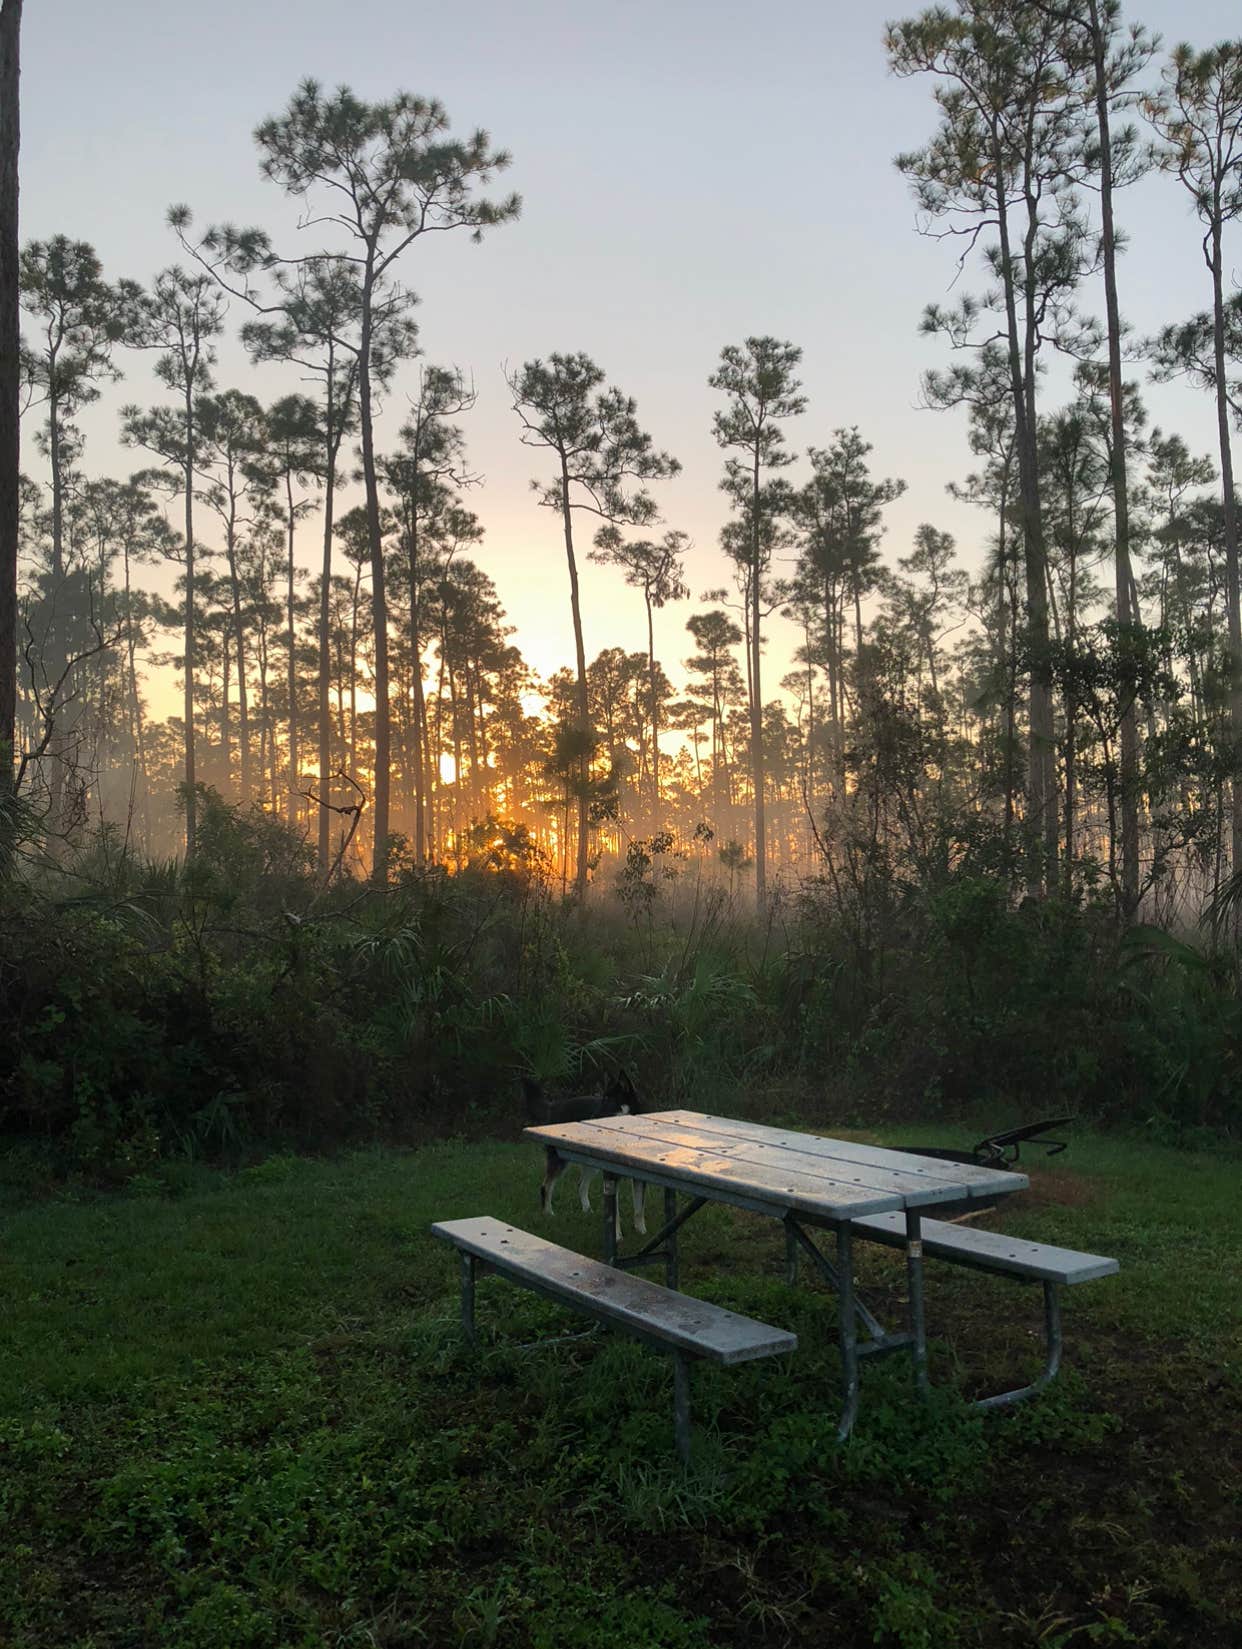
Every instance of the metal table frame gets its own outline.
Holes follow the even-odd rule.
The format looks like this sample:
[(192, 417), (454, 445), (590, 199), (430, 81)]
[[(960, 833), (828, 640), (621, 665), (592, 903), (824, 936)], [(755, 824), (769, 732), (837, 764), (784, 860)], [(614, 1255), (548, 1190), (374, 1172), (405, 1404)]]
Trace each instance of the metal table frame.
[[(925, 1398), (928, 1385), (922, 1270), (921, 1219), (919, 1209), (906, 1210), (907, 1244), (908, 1320), (906, 1333), (890, 1334), (857, 1295), (853, 1274), (853, 1233), (849, 1221), (823, 1222), (823, 1227), (835, 1231), (835, 1263), (829, 1260), (808, 1232), (806, 1218), (755, 1203), (694, 1194), (679, 1212), (677, 1189), (664, 1185), (665, 1224), (640, 1250), (623, 1257), (616, 1249), (616, 1205), (618, 1178), (605, 1171), (603, 1181), (603, 1251), (606, 1262), (626, 1269), (664, 1259), (667, 1287), (678, 1287), (677, 1232), (709, 1202), (724, 1201), (778, 1219), (785, 1229), (787, 1280), (796, 1283), (799, 1253), (805, 1253), (832, 1288), (838, 1300), (838, 1342), (842, 1365), (843, 1403), (837, 1431), (838, 1440), (844, 1441), (852, 1431), (857, 1415), (860, 1394), (859, 1359), (909, 1349), (917, 1392)], [(863, 1324), (868, 1336), (859, 1343), (858, 1324)]]
[[(860, 1395), (859, 1365), (862, 1358), (909, 1351), (916, 1393), (926, 1399), (928, 1379), (923, 1280), (922, 1206), (905, 1207), (907, 1299), (906, 1331), (890, 1334), (858, 1296), (853, 1279), (853, 1232), (849, 1216), (836, 1219), (794, 1210), (724, 1183), (708, 1187), (668, 1172), (619, 1164), (601, 1151), (546, 1137), (552, 1131), (536, 1128), (525, 1131), (568, 1163), (603, 1174), (603, 1257), (606, 1263), (626, 1269), (664, 1261), (666, 1286), (678, 1288), (678, 1233), (709, 1201), (739, 1208), (779, 1220), (785, 1231), (787, 1280), (796, 1283), (799, 1257), (805, 1254), (832, 1289), (837, 1298), (838, 1342), (842, 1365), (842, 1404), (836, 1436), (844, 1442), (856, 1422)], [(618, 1254), (616, 1230), (618, 1180), (629, 1179), (664, 1190), (664, 1225), (633, 1254)], [(835, 1255), (831, 1260), (810, 1235), (816, 1229), (834, 1231)], [(1010, 1182), (996, 1195), (1009, 1195), (1025, 1177), (997, 1172), (997, 1180)], [(941, 1199), (947, 1203), (960, 1196), (960, 1189)], [(689, 1199), (679, 1210), (679, 1194)], [(805, 1136), (822, 1144), (824, 1136)], [(648, 1113), (654, 1123), (663, 1113)], [(933, 1214), (937, 1203), (925, 1204)]]

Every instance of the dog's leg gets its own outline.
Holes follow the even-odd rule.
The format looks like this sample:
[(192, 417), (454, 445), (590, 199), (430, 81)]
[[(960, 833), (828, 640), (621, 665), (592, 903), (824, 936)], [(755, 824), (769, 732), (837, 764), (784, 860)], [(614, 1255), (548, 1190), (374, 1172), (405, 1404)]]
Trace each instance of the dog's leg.
[(552, 1148), (547, 1148), (545, 1174), (540, 1191), (541, 1208), (546, 1217), (553, 1217), (552, 1201), (554, 1186), (568, 1165)]
[(645, 1182), (636, 1180), (631, 1182), (635, 1229), (637, 1233), (645, 1236), (647, 1232), (645, 1221)]
[(590, 1187), (592, 1178), (596, 1171), (581, 1166), (579, 1185), (580, 1204), (584, 1213), (591, 1213)]

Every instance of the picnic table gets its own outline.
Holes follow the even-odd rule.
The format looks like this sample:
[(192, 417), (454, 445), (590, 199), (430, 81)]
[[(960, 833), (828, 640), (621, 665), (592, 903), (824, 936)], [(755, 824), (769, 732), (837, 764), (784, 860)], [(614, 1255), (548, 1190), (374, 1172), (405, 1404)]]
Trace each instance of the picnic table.
[[(984, 1206), (1030, 1185), (1021, 1172), (963, 1164), (682, 1109), (525, 1129), (525, 1135), (569, 1162), (603, 1174), (603, 1245), (605, 1262), (625, 1269), (664, 1259), (668, 1287), (677, 1288), (677, 1234), (707, 1203), (719, 1203), (775, 1218), (785, 1227), (789, 1280), (796, 1279), (798, 1254), (805, 1254), (836, 1292), (843, 1389), (838, 1436), (847, 1437), (859, 1410), (859, 1357), (909, 1351), (919, 1392), (927, 1388), (927, 1358), (924, 1313), (922, 1220), (925, 1212), (966, 1202)], [(864, 1230), (854, 1222), (881, 1215), (901, 1215), (908, 1293), (907, 1326), (901, 1333), (888, 1333), (857, 1295), (853, 1275), (853, 1242)], [(633, 1255), (619, 1255), (616, 1243), (616, 1197), (618, 1178), (638, 1180), (664, 1189), (665, 1219), (662, 1228)], [(810, 1232), (829, 1229), (835, 1238), (833, 1258), (824, 1253)]]
[[(689, 1362), (697, 1360), (729, 1366), (797, 1351), (797, 1335), (679, 1292), (678, 1234), (710, 1202), (777, 1219), (785, 1231), (787, 1278), (796, 1282), (799, 1257), (807, 1257), (835, 1292), (843, 1391), (837, 1437), (847, 1439), (858, 1415), (860, 1359), (907, 1351), (919, 1393), (928, 1388), (923, 1269), (925, 1256), (1043, 1286), (1045, 1358), (1043, 1371), (1028, 1385), (974, 1400), (983, 1409), (1019, 1402), (1042, 1390), (1057, 1375), (1061, 1354), (1060, 1288), (1116, 1273), (1116, 1260), (935, 1218), (935, 1214), (981, 1211), (1030, 1184), (1017, 1170), (879, 1147), (693, 1111), (673, 1110), (526, 1128), (524, 1135), (562, 1160), (603, 1176), (603, 1264), (487, 1215), (434, 1223), (431, 1231), (460, 1252), (462, 1329), (473, 1343), (476, 1279), (493, 1273), (578, 1310), (673, 1357), (675, 1437), (683, 1461), (690, 1457)], [(900, 1248), (905, 1256), (907, 1307), (905, 1329), (888, 1332), (854, 1287), (855, 1239)], [(617, 1188), (620, 1179), (664, 1190), (664, 1221), (660, 1230), (632, 1254), (618, 1253)], [(627, 1273), (662, 1260), (665, 1286)], [(831, 1255), (815, 1239), (818, 1232), (832, 1233)]]

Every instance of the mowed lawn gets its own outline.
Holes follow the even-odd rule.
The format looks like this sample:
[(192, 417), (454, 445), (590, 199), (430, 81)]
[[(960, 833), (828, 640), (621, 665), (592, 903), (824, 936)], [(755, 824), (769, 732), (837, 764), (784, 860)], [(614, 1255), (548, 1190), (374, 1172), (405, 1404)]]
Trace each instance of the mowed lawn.
[[(972, 1415), (963, 1398), (1029, 1378), (1039, 1364), (1039, 1290), (928, 1264), (933, 1402), (918, 1405), (902, 1358), (864, 1367), (861, 1423), (848, 1446), (836, 1446), (837, 1375), (831, 1302), (820, 1287), (786, 1288), (778, 1228), (741, 1212), (708, 1211), (684, 1235), (683, 1286), (800, 1333), (795, 1358), (731, 1371), (696, 1370), (696, 1460), (686, 1475), (672, 1455), (671, 1372), (665, 1360), (603, 1333), (556, 1340), (582, 1324), (495, 1279), (480, 1286), (481, 1352), (472, 1359), (459, 1344), (455, 1258), (425, 1235), (431, 1219), (491, 1212), (539, 1230), (537, 1155), (522, 1145), (455, 1145), (318, 1160), (275, 1158), (234, 1176), (198, 1172), (162, 1192), (18, 1207), (4, 1218), (0, 1270), (0, 1645), (9, 1646), (488, 1645), (557, 1649), (579, 1646), (901, 1645), (904, 1649), (1119, 1644), (1215, 1646), (1242, 1642), (1242, 1160), (1078, 1133), (1067, 1155), (1034, 1167), (1034, 1188), (987, 1223), (1120, 1258), (1122, 1274), (1066, 1294), (1067, 1373), (1045, 1398), (1007, 1414)], [(903, 1278), (900, 1255), (864, 1247), (859, 1274), (871, 1300), (895, 1315)], [(572, 1174), (551, 1229), (562, 1242), (597, 1253), (598, 1221), (579, 1215)]]

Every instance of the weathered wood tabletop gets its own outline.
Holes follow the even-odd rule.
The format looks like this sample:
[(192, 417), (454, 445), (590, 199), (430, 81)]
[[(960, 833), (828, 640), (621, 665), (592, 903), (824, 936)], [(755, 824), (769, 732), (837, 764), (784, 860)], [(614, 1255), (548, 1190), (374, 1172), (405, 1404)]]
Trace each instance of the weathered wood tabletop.
[(1028, 1177), (1018, 1172), (961, 1164), (690, 1111), (677, 1111), (608, 1117), (590, 1122), (527, 1128), (526, 1136), (554, 1149), (565, 1160), (621, 1177), (634, 1177), (703, 1198), (781, 1216), (788, 1211), (811, 1223), (836, 1224), (862, 1215), (925, 1209), (933, 1212), (937, 1205), (1004, 1196), (1028, 1187)]

